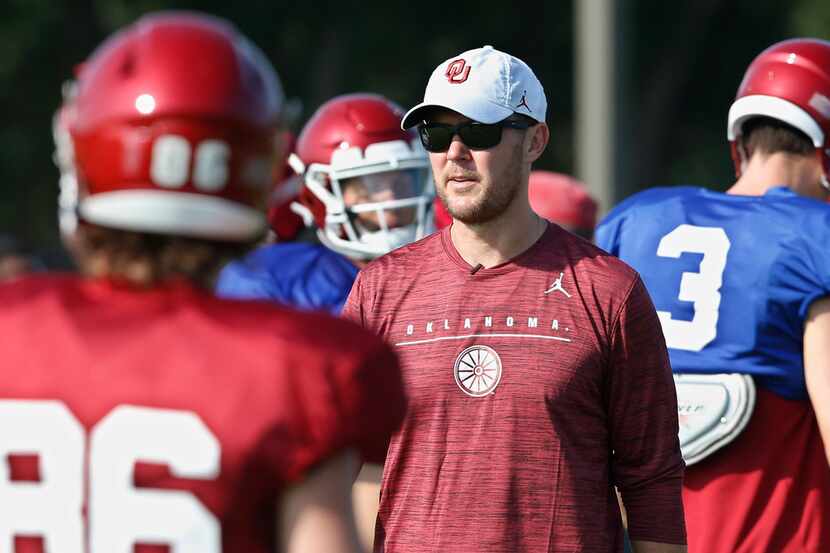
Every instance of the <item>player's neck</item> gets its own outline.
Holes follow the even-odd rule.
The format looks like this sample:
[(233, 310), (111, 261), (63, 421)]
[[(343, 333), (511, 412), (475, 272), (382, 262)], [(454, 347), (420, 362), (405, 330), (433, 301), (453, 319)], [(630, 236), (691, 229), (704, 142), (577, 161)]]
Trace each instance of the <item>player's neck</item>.
[(472, 266), (480, 265), (486, 269), (508, 261), (531, 247), (541, 236), (547, 227), (547, 222), (533, 212), (526, 199), (517, 198), (508, 209), (495, 219), (482, 224), (466, 224), (456, 220), (453, 224), (450, 233), (453, 244), (461, 257)]
[(811, 156), (803, 156), (780, 153), (776, 153), (765, 157), (759, 154), (753, 155), (749, 162), (745, 164), (740, 179), (726, 192), (730, 194), (754, 196), (764, 195), (771, 187), (786, 186), (798, 194), (804, 196), (813, 197), (821, 199), (824, 194), (819, 183), (821, 171), (817, 160)]

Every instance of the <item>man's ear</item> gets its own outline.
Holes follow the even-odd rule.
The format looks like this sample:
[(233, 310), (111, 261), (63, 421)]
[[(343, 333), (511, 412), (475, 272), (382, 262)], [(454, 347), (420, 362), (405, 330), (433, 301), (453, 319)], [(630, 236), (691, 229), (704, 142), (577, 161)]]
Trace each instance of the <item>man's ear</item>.
[(748, 166), (750, 157), (741, 136), (739, 137), (737, 143), (737, 149), (739, 157), (740, 166), (741, 174), (745, 173)]
[(530, 138), (528, 142), (527, 151), (528, 161), (532, 163), (540, 157), (544, 151), (550, 139), (550, 133), (549, 128), (546, 123), (542, 122), (529, 128)]

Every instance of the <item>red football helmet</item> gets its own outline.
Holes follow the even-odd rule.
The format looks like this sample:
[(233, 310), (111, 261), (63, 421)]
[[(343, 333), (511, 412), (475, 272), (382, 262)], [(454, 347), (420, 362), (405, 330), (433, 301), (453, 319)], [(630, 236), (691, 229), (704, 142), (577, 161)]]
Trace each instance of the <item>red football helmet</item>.
[(435, 227), (439, 230), (451, 225), (454, 220), (438, 196), (435, 196), (433, 203), (433, 215)]
[(304, 175), (304, 187), (299, 200), (293, 207), (304, 214), (306, 222), (317, 226), (319, 239), (328, 247), (354, 259), (372, 259), (423, 236), (432, 229), (430, 212), (433, 190), (428, 157), (415, 133), (401, 130), (400, 123), (403, 112), (399, 107), (381, 96), (370, 94), (354, 94), (336, 97), (319, 108), (300, 133), (293, 163), (295, 170)]
[(296, 173), (289, 162), (290, 156), (296, 147), (296, 136), (287, 130), (283, 134), (283, 140), (285, 156), (281, 163), (276, 165), (273, 177), (273, 188), (269, 197), (267, 214), (269, 225), (278, 241), (289, 241), (294, 240), (305, 225), (302, 217), (294, 211), (294, 205), (298, 200), (302, 189), (303, 177)]
[(250, 241), (265, 230), (264, 203), (271, 184), (272, 169), (277, 151), (283, 95), (277, 74), (262, 53), (226, 21), (205, 15), (183, 12), (171, 12), (148, 15), (106, 40), (83, 65), (55, 120), (56, 159), (61, 170), (61, 210), (76, 210), (81, 220), (111, 228), (230, 241)]
[(545, 171), (531, 171), (529, 181), (529, 199), (532, 209), (543, 218), (560, 225), (586, 238), (590, 238), (596, 225), (598, 205), (594, 199), (590, 196), (581, 182), (568, 175)]
[(78, 190), (72, 142), (69, 132), (70, 122), (75, 113), (73, 99), (77, 88), (75, 81), (68, 81), (64, 86), (63, 93), (64, 101), (53, 117), (53, 137), (55, 145), (53, 160), (60, 172), (59, 185), (58, 210), (59, 227), (63, 235), (72, 236), (77, 226)]
[(813, 142), (824, 173), (822, 184), (829, 189), (828, 179), (830, 175), (830, 42), (814, 39), (792, 39), (775, 44), (758, 55), (748, 68), (738, 90), (736, 98), (729, 111), (728, 120), (728, 134), (737, 176), (741, 174), (744, 155), (739, 150), (737, 139), (741, 134), (743, 123), (756, 116), (765, 116), (779, 120), (803, 132)]

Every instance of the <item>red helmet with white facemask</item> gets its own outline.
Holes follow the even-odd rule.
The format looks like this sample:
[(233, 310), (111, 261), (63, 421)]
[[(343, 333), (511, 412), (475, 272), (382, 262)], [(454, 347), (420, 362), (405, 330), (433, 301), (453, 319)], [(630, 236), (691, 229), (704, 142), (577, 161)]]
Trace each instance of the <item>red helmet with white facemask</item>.
[(351, 94), (334, 98), (319, 108), (300, 133), (293, 162), (295, 170), (304, 175), (304, 188), (294, 209), (303, 213), (307, 223), (317, 226), (319, 239), (328, 247), (353, 259), (372, 259), (424, 236), (433, 229), (430, 213), (433, 191), (428, 157), (415, 133), (399, 128), (403, 110), (382, 96), (370, 94)]
[(181, 12), (161, 13), (146, 16), (106, 40), (79, 69), (77, 80), (65, 92), (64, 104), (55, 117), (56, 160), (61, 170), (61, 212), (75, 211), (82, 221), (118, 229), (229, 241), (249, 241), (262, 234), (267, 225), (264, 210), (276, 155), (283, 95), (277, 74), (261, 52), (224, 20), (200, 14)]
[(298, 214), (294, 212), (294, 206), (298, 201), (302, 188), (302, 175), (297, 174), (289, 163), (290, 156), (296, 147), (296, 135), (286, 130), (283, 134), (284, 158), (276, 165), (273, 177), (273, 187), (269, 197), (267, 214), (269, 225), (277, 241), (290, 241), (295, 240), (305, 225), (304, 219)]
[(754, 117), (762, 116), (772, 118), (787, 124), (801, 131), (812, 141), (823, 169), (822, 184), (829, 189), (830, 167), (830, 41), (800, 38), (780, 42), (763, 51), (750, 65), (739, 87), (736, 98), (729, 111), (728, 120), (728, 134), (737, 176), (741, 175), (742, 165), (746, 160), (738, 145), (744, 123)]

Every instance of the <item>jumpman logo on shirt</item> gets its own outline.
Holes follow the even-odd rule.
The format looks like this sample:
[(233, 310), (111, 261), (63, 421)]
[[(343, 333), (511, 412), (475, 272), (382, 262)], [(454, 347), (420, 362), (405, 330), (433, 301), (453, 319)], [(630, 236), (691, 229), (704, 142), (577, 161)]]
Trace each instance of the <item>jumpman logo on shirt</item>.
[(562, 283), (564, 273), (561, 271), (559, 277), (553, 282), (551, 286), (548, 290), (544, 291), (544, 294), (548, 294), (555, 291), (559, 291), (563, 293), (566, 297), (570, 298), (572, 296), (563, 288)]
[(527, 103), (526, 98), (526, 90), (524, 90), (520, 102), (516, 107), (516, 109), (517, 109), (521, 107), (525, 107), (528, 111), (528, 112), (532, 112), (532, 111)]

